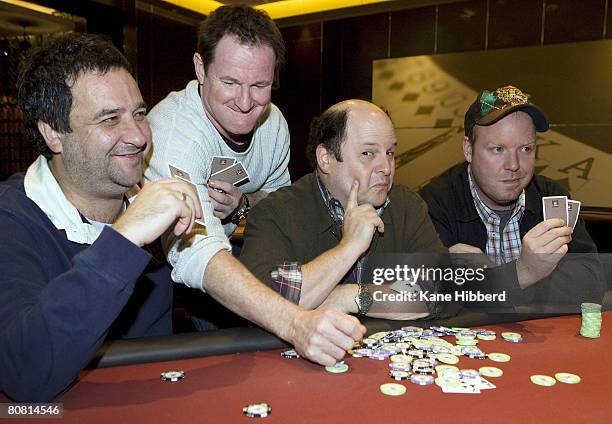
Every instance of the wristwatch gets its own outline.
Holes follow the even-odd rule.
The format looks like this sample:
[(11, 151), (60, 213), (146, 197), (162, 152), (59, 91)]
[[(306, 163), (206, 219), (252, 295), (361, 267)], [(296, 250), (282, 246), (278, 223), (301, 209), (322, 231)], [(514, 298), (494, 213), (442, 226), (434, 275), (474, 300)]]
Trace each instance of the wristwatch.
[(244, 203), (242, 207), (239, 206), (231, 215), (230, 222), (238, 226), (242, 220), (246, 218), (250, 210), (250, 203), (247, 196), (243, 192), (242, 197)]
[(363, 283), (358, 283), (359, 289), (357, 296), (355, 298), (355, 302), (358, 307), (358, 315), (366, 315), (372, 305), (374, 300), (372, 294), (367, 290), (367, 286)]

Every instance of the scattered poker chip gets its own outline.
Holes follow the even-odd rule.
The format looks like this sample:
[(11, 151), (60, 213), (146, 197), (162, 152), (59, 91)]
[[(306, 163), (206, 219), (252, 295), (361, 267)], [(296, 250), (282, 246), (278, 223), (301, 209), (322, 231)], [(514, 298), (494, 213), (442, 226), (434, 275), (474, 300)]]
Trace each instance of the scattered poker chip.
[(486, 330), (478, 333), (477, 334), (477, 338), (481, 340), (490, 341), (494, 340), (496, 339), (496, 335), (495, 332)]
[(407, 355), (409, 355), (417, 359), (421, 359), (425, 357), (425, 352), (421, 350), (416, 349), (412, 349), (407, 352)]
[(406, 363), (390, 363), (389, 366), (390, 370), (402, 371), (406, 371), (407, 372), (411, 370), (411, 368), (410, 364)]
[(370, 339), (379, 340), (386, 336), (389, 333), (385, 332), (380, 332), (373, 334), (368, 337)]
[(555, 374), (555, 378), (560, 382), (568, 384), (576, 384), (580, 383), (581, 379), (579, 376), (571, 373), (560, 372)]
[(499, 369), (500, 368), (486, 366), (484, 367), (479, 368), (479, 373), (484, 376), (487, 377), (495, 377), (493, 378), (499, 377), (503, 375), (503, 370)]
[(326, 366), (325, 369), (327, 372), (334, 373), (344, 373), (348, 371), (349, 369), (348, 365), (343, 362), (339, 362), (332, 366)]
[(495, 362), (509, 362), (511, 358), (510, 355), (509, 355), (502, 353), (490, 353), (487, 355), (489, 359)]
[(459, 374), (459, 370), (460, 369), (455, 366), (451, 365), (439, 365), (435, 367), (436, 373), (440, 376), (444, 375), (448, 373)]
[(163, 381), (170, 381), (175, 382), (185, 378), (185, 372), (183, 371), (167, 371), (161, 373), (160, 378)]
[(409, 364), (412, 362), (413, 358), (412, 356), (401, 354), (397, 354), (390, 357), (391, 362), (396, 363), (400, 363)]
[(552, 386), (556, 384), (556, 380), (553, 378), (549, 376), (543, 375), (532, 375), (530, 378), (531, 382), (534, 384), (542, 386), (548, 386), (546, 387)]
[(451, 354), (455, 355), (456, 356), (461, 356), (463, 355), (462, 348), (461, 346), (453, 346), (451, 349)]
[(354, 349), (351, 354), (354, 357), (368, 357), (372, 354), (372, 350), (367, 348), (362, 348), (358, 349)]
[(518, 333), (512, 332), (503, 332), (502, 334), (501, 332), (501, 336), (505, 341), (514, 342), (521, 342), (523, 339), (522, 335)]
[(405, 342), (399, 342), (396, 344), (396, 348), (405, 353), (406, 352), (410, 349), (410, 344)]
[(432, 352), (436, 354), (452, 354), (452, 350), (450, 347), (442, 345), (434, 345), (432, 348)]
[(395, 383), (385, 383), (380, 386), (380, 390), (383, 394), (391, 396), (399, 396), (405, 394), (406, 390), (406, 387), (401, 384)]
[(430, 385), (434, 383), (434, 377), (430, 375), (424, 375), (414, 374), (410, 377), (410, 381), (414, 384), (423, 386), (426, 385)]
[(459, 346), (465, 347), (466, 346), (475, 346), (478, 344), (478, 340), (476, 339), (461, 339), (456, 341), (456, 344)]
[(480, 378), (480, 376), (479, 372), (473, 369), (462, 369), (464, 370), (460, 370), (460, 374), (461, 378), (468, 380), (476, 380)]
[(399, 381), (402, 380), (406, 380), (410, 379), (410, 373), (406, 371), (396, 370), (390, 370), (389, 375), (392, 379)]
[(257, 404), (251, 404), (243, 408), (243, 412), (247, 417), (256, 418), (254, 417), (262, 418), (266, 417), (271, 414), (272, 408), (268, 404), (264, 403), (259, 403)]
[(436, 359), (440, 362), (446, 364), (456, 364), (459, 362), (459, 358), (457, 356), (450, 353), (441, 353), (437, 355), (436, 354)]
[(435, 384), (441, 387), (457, 387), (461, 386), (461, 380), (455, 376), (453, 375), (445, 375), (439, 377), (435, 379)]
[(281, 352), (281, 355), (283, 358), (292, 359), (300, 358), (300, 355), (294, 350), (289, 350)]

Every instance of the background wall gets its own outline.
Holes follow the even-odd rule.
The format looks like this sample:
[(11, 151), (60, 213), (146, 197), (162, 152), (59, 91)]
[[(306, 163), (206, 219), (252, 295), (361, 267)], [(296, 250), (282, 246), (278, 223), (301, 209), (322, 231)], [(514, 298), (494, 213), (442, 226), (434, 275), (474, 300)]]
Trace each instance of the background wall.
[[(335, 102), (348, 98), (372, 99), (372, 60), (429, 54), (484, 50), (612, 38), (612, 11), (607, 0), (474, 0), (331, 20), (305, 18), (303, 23), (279, 22), (287, 47), (287, 65), (281, 73), (281, 86), (273, 94), (273, 100), (283, 111), (289, 123), (292, 138), (290, 171), (294, 180), (310, 170), (304, 155), (310, 119)], [(41, 0), (37, 2), (87, 19), (86, 32), (107, 33), (135, 65), (143, 97), (151, 107), (170, 91), (180, 89), (193, 77), (192, 54), (195, 49), (198, 15), (175, 14), (169, 9), (163, 18), (155, 8), (134, 0), (95, 2), (89, 1)], [(0, 173), (7, 175), (25, 167), (27, 162), (12, 163), (1, 156)], [(29, 149), (28, 141), (22, 141), (22, 149)], [(9, 138), (14, 141), (14, 127)], [(529, 66), (525, 63), (525, 72), (529, 72)], [(595, 57), (592, 66), (598, 65)]]

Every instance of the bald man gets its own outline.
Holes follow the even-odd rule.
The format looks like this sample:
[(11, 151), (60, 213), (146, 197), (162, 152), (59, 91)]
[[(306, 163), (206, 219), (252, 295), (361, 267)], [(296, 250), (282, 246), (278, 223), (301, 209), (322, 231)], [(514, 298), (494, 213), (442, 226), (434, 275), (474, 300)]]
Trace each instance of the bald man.
[(381, 288), (365, 283), (364, 267), (372, 253), (445, 252), (421, 199), (406, 187), (393, 185), (397, 141), (393, 125), (386, 113), (372, 103), (356, 100), (349, 100), (334, 105), (312, 121), (307, 152), (314, 171), (293, 184), (270, 195), (253, 209), (247, 223), (241, 260), (253, 273), (285, 297), (304, 308), (331, 308), (350, 313), (395, 319), (412, 319), (425, 316), (432, 312), (432, 305), (417, 301), (398, 310), (381, 304), (371, 309), (374, 291)]

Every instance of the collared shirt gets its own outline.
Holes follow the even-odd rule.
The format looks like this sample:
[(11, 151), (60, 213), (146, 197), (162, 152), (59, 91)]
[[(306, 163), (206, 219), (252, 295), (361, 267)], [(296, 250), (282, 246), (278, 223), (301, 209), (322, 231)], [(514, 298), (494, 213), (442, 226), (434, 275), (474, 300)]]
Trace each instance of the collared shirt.
[[(302, 278), (301, 269), (301, 263), (297, 262), (284, 262), (277, 265), (276, 269), (271, 272), (272, 288), (284, 297), (293, 302), (299, 304), (301, 293)], [(332, 196), (321, 180), (317, 171), (315, 173), (320, 193), (327, 208), (328, 213), (340, 231), (342, 232), (345, 211), (341, 203)], [(360, 257), (352, 268), (349, 279), (348, 280), (352, 282), (361, 282), (363, 271), (363, 266), (367, 257), (368, 251), (366, 251)], [(376, 209), (377, 214), (381, 217), (390, 200), (387, 198), (383, 205)], [(342, 234), (337, 235), (341, 238)]]
[(501, 219), (497, 213), (486, 205), (480, 198), (473, 181), (471, 173), (471, 167), (468, 165), (468, 180), (475, 207), (487, 231), (486, 254), (495, 264), (499, 265), (510, 262), (520, 257), (522, 247), (519, 222), (525, 210), (525, 190), (522, 191), (508, 220), (505, 226), (501, 229)]

